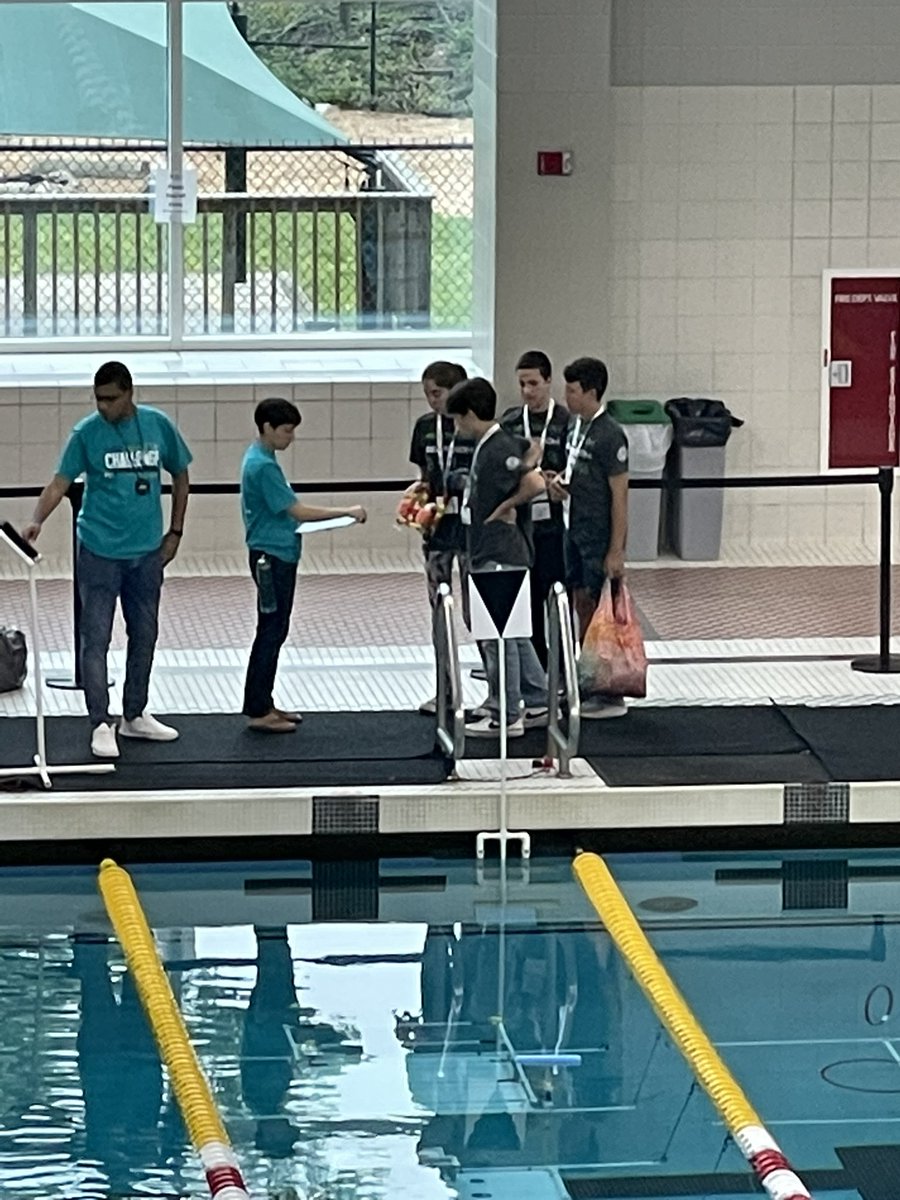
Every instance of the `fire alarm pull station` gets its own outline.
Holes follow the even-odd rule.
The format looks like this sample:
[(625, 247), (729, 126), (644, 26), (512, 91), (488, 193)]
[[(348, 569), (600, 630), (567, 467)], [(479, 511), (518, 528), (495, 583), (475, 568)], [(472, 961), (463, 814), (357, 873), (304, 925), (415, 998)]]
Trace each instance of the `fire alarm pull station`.
[(568, 176), (572, 174), (573, 166), (572, 155), (571, 151), (554, 150), (538, 151), (537, 160), (537, 172), (539, 176)]

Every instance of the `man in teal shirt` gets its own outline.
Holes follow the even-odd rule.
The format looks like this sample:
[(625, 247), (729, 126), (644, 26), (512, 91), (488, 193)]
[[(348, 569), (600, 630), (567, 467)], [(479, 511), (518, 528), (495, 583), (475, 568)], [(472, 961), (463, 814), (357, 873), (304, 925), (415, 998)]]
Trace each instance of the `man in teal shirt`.
[[(107, 658), (117, 600), (121, 601), (128, 639), (122, 722), (118, 730), (123, 736), (168, 742), (178, 737), (178, 731), (158, 721), (146, 710), (150, 675), (158, 632), (158, 614), (164, 567), (175, 557), (183, 531), (189, 488), (188, 467), (192, 456), (172, 421), (160, 410), (134, 403), (132, 376), (124, 364), (108, 361), (93, 377), (97, 411), (76, 424), (64, 449), (56, 474), (39, 498), (31, 524), (22, 533), (32, 543), (75, 480), (83, 476), (86, 489), (77, 522), (77, 578), (82, 608), (80, 657), (85, 697), (92, 728), (91, 749), (96, 757), (114, 758), (119, 756), (115, 725), (108, 711)], [(173, 492), (170, 527), (164, 535), (161, 496), (161, 470), (172, 475)]]
[(257, 628), (248, 663), (243, 708), (252, 729), (268, 733), (292, 733), (301, 717), (275, 708), (273, 692), (280, 650), (289, 632), (301, 546), (298, 523), (326, 520), (336, 517), (350, 517), (362, 524), (366, 519), (366, 511), (358, 505), (345, 508), (313, 506), (300, 502), (288, 483), (275, 454), (290, 447), (302, 417), (292, 402), (274, 397), (260, 402), (253, 415), (260, 436), (245, 452), (241, 473), (241, 506), (249, 553), (250, 571), (257, 588)]

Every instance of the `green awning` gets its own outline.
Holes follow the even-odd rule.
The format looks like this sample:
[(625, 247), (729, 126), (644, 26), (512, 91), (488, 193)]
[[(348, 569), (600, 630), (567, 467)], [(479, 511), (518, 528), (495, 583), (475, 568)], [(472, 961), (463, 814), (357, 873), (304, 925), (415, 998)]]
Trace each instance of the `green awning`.
[[(0, 3), (0, 135), (164, 140), (166, 133), (166, 16), (164, 3), (31, 3)], [(192, 2), (184, 5), (184, 137), (189, 142), (235, 145), (324, 145), (347, 141), (343, 135), (278, 81), (240, 36), (225, 3)]]

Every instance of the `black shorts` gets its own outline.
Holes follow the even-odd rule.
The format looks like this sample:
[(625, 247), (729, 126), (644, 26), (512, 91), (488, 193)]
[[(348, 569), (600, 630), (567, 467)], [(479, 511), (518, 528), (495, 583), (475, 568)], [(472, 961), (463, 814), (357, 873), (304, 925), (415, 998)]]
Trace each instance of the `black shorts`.
[(570, 590), (579, 589), (587, 590), (595, 599), (599, 599), (605, 579), (604, 562), (608, 551), (606, 547), (594, 547), (577, 543), (567, 531), (565, 543), (566, 585)]

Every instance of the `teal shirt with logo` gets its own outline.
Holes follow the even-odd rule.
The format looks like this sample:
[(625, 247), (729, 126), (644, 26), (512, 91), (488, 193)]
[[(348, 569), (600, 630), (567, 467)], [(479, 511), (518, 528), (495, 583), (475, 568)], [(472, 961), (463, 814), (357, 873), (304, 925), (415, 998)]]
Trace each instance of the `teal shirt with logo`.
[(297, 521), (288, 511), (297, 503), (297, 498), (287, 481), (283, 471), (275, 456), (275, 452), (255, 441), (247, 450), (243, 459), (241, 473), (241, 507), (248, 547), (289, 562), (298, 562), (301, 554), (301, 538), (297, 531)]
[[(97, 411), (76, 424), (62, 453), (56, 473), (71, 481), (84, 477), (85, 492), (77, 523), (77, 537), (90, 552), (109, 559), (130, 559), (158, 550), (163, 538), (163, 518), (161, 498), (161, 471), (174, 476), (184, 471), (193, 459), (187, 446), (171, 419), (161, 411), (141, 404), (132, 417), (117, 423), (109, 422)], [(141, 493), (135, 487), (142, 480)]]

